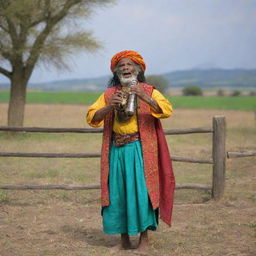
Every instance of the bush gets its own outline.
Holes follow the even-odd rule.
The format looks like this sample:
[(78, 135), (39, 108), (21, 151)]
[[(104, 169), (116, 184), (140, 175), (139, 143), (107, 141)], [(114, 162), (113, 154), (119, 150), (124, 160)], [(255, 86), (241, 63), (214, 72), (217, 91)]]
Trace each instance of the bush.
[(230, 95), (235, 97), (237, 96), (240, 96), (241, 94), (242, 93), (238, 90), (237, 90), (233, 91), (234, 92)]
[(147, 76), (146, 79), (147, 83), (151, 85), (156, 86), (154, 87), (162, 93), (168, 92), (167, 91), (169, 87), (169, 83), (163, 76), (159, 75), (149, 75), (151, 76)]
[(187, 86), (189, 87), (185, 87), (182, 91), (183, 95), (186, 96), (199, 96), (203, 95), (202, 90), (200, 87), (196, 86)]
[(225, 95), (224, 90), (223, 89), (219, 89), (217, 92), (217, 96), (222, 97)]

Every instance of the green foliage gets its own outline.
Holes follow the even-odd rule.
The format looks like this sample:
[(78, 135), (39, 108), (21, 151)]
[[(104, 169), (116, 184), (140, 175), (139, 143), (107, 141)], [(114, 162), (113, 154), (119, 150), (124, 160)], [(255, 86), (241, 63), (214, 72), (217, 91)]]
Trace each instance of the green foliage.
[(256, 222), (251, 222), (247, 224), (250, 228), (252, 228), (256, 229)]
[(223, 89), (219, 89), (217, 92), (217, 96), (221, 97), (225, 95), (223, 94), (225, 94)]
[(0, 12), (1, 16), (0, 23), (0, 56), (5, 60), (9, 61), (11, 65), (14, 65), (13, 61), (18, 60), (22, 61), (25, 68), (31, 66), (33, 67), (38, 60), (47, 61), (59, 68), (65, 66), (65, 57), (71, 54), (78, 49), (93, 51), (100, 47), (100, 43), (97, 42), (90, 32), (83, 30), (77, 25), (79, 21), (83, 20), (89, 17), (95, 7), (104, 6), (109, 3), (113, 2), (113, 0), (86, 0), (88, 1), (78, 0), (74, 1), (68, 0), (49, 1), (47, 0), (14, 0), (10, 1), (0, 1)]
[(67, 61), (67, 57), (70, 57), (77, 50), (93, 52), (102, 46), (97, 42), (90, 32), (83, 29), (81, 25), (90, 14), (95, 7), (104, 6), (116, 0), (56, 0), (52, 1), (48, 0), (0, 0), (0, 60), (3, 64), (0, 68), (0, 73), (7, 77), (11, 82), (11, 90), (8, 115), (8, 125), (13, 126), (22, 126), (24, 119), (25, 100), (27, 84), (36, 65), (41, 61), (48, 64), (52, 64), (56, 67), (69, 69), (71, 65)]
[(150, 75), (146, 77), (146, 79), (147, 83), (152, 85), (155, 86), (156, 89), (163, 93), (165, 93), (167, 91), (169, 86), (169, 82), (164, 77), (160, 75)]
[(241, 91), (237, 90), (233, 91), (234, 92), (230, 95), (236, 97), (241, 95)]
[(185, 87), (182, 91), (183, 95), (186, 96), (200, 96), (204, 93), (202, 93), (202, 89), (200, 87), (196, 86), (189, 86)]
[(6, 203), (10, 202), (10, 199), (7, 192), (8, 191), (0, 190), (0, 203)]

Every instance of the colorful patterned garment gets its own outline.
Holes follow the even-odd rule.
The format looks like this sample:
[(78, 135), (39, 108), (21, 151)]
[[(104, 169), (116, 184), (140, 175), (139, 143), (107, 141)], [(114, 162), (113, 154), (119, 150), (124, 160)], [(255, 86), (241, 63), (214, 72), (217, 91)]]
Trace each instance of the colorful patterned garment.
[[(160, 121), (151, 115), (149, 105), (143, 101), (139, 100), (138, 123), (142, 147), (144, 166), (144, 171), (149, 197), (154, 210), (160, 207), (160, 218), (169, 225), (171, 224), (171, 220), (173, 203), (173, 198), (175, 183), (171, 161), (167, 145), (160, 122)], [(109, 189), (108, 185), (109, 169), (109, 157), (111, 140), (113, 123), (113, 112), (111, 112), (104, 118), (104, 124), (101, 160), (101, 192), (102, 206), (109, 206)], [(112, 96), (119, 87), (119, 86), (108, 89), (105, 93), (105, 99), (107, 104)], [(140, 84), (148, 95), (152, 95), (153, 87), (144, 83)]]
[(141, 142), (138, 140), (133, 142), (128, 143), (121, 147), (115, 146), (115, 143), (111, 143), (110, 156), (109, 189), (110, 205), (102, 208), (103, 227), (103, 231), (108, 234), (121, 234), (136, 235), (148, 229), (151, 230), (156, 230), (158, 225), (158, 214), (153, 209), (148, 196), (148, 192), (145, 179), (144, 172), (142, 152)]

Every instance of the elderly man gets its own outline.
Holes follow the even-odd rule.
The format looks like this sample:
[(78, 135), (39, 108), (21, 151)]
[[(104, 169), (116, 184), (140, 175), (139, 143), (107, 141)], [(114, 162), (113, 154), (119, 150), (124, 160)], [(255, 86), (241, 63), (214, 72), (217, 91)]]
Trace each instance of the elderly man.
[(98, 127), (104, 125), (101, 161), (101, 194), (103, 225), (104, 232), (108, 234), (121, 234), (121, 242), (120, 249), (130, 249), (131, 245), (129, 237), (140, 233), (140, 237), (137, 250), (144, 251), (149, 247), (147, 230), (156, 230), (158, 223), (158, 213), (160, 209), (160, 218), (170, 226), (173, 202), (173, 196), (175, 183), (170, 156), (159, 118), (168, 118), (172, 113), (172, 107), (168, 100), (156, 89), (145, 82), (144, 74), (146, 66), (142, 56), (136, 52), (127, 50), (115, 54), (111, 61), (111, 69), (113, 76), (109, 83), (109, 87), (88, 110), (87, 121), (91, 127)]

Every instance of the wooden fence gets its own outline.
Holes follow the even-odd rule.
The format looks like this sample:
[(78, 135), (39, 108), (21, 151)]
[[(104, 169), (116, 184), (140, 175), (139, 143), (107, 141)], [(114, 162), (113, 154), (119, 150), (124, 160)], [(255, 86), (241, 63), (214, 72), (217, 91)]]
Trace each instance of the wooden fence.
[[(196, 133), (212, 133), (212, 159), (201, 159), (188, 157), (184, 157), (172, 155), (172, 160), (174, 161), (207, 164), (212, 164), (212, 185), (200, 184), (177, 184), (175, 189), (188, 189), (211, 190), (213, 199), (217, 200), (221, 198), (224, 192), (225, 184), (225, 177), (226, 155), (225, 147), (226, 133), (226, 124), (224, 116), (215, 116), (212, 120), (212, 127), (208, 128), (196, 128), (173, 130), (165, 130), (165, 135), (178, 135)], [(0, 127), (0, 131), (23, 132), (57, 133), (102, 133), (102, 129), (84, 128), (50, 128), (28, 127)], [(88, 154), (82, 153), (33, 153), (11, 152), (0, 152), (0, 157), (32, 157), (55, 158), (93, 158), (100, 157), (100, 153), (92, 153)], [(0, 189), (17, 190), (31, 189), (36, 190), (45, 190), (53, 189), (74, 190), (99, 189), (100, 185), (0, 185)]]

